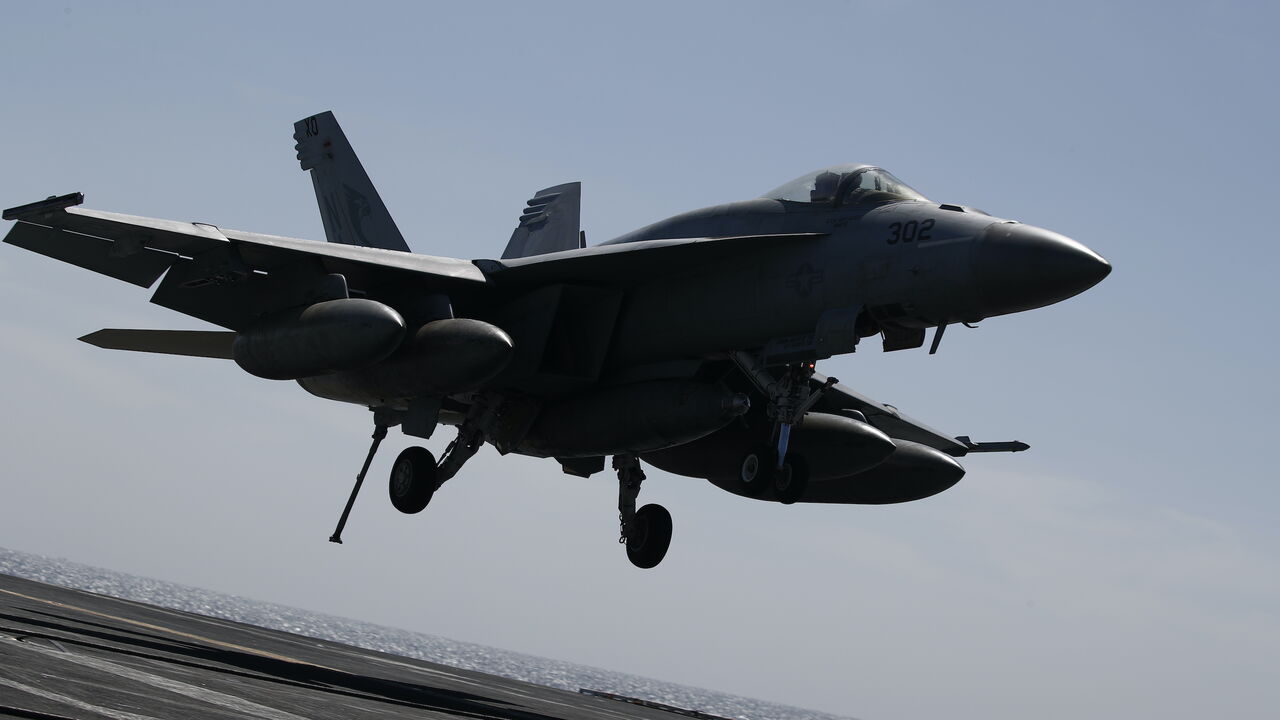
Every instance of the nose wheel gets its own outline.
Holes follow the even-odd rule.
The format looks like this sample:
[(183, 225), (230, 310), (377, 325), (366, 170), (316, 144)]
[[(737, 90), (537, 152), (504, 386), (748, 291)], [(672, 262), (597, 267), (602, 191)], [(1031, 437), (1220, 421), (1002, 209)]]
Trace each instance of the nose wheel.
[(665, 556), (670, 546), (673, 525), (670, 513), (662, 505), (648, 504), (636, 511), (636, 499), (645, 476), (638, 460), (634, 455), (620, 455), (613, 458), (613, 466), (617, 472), (619, 481), (619, 495), (620, 543), (624, 544), (628, 558), (637, 568), (648, 569), (657, 566)]
[(803, 458), (793, 453), (789, 455), (780, 467), (775, 467), (772, 471), (771, 485), (775, 498), (782, 504), (794, 504), (802, 497), (807, 489), (809, 476), (808, 469)]
[(729, 355), (742, 371), (768, 399), (767, 414), (774, 421), (773, 444), (755, 447), (746, 454), (739, 467), (738, 489), (748, 497), (762, 498), (770, 494), (782, 504), (793, 504), (801, 499), (807, 490), (809, 475), (807, 464), (802, 456), (789, 452), (792, 430), (802, 423), (805, 415), (819, 400), (824, 392), (838, 381), (830, 377), (817, 389), (810, 388), (810, 380), (815, 371), (815, 363), (809, 362), (787, 365), (781, 377), (776, 379), (760, 359), (744, 352), (736, 351)]
[(808, 485), (809, 473), (803, 457), (795, 453), (789, 453), (780, 465), (777, 461), (779, 451), (768, 445), (758, 445), (744, 456), (739, 466), (738, 488), (744, 495), (754, 498), (766, 499), (771, 496), (783, 504), (793, 504), (803, 497)]

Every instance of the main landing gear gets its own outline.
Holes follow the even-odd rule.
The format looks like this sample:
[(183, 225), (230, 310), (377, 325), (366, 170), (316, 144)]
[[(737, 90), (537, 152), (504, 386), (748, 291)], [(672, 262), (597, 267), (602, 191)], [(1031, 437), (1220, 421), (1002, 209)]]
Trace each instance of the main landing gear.
[[(401, 512), (408, 514), (418, 513), (425, 509), (440, 486), (453, 477), (484, 443), (484, 434), (470, 422), (464, 422), (458, 429), (458, 436), (447, 448), (442, 459), (437, 463), (435, 456), (426, 448), (415, 446), (403, 450), (393, 464), (388, 485), (388, 492), (392, 505)], [(375, 414), (375, 427), (372, 444), (330, 541), (341, 545), (341, 535), (379, 445), (386, 436), (388, 426), (397, 424), (398, 420), (378, 410)]]
[[(415, 514), (425, 509), (440, 486), (455, 475), (483, 444), (485, 435), (480, 429), (488, 419), (483, 409), (458, 427), (458, 436), (447, 448), (439, 463), (428, 449), (415, 446), (403, 450), (393, 463), (388, 485), (388, 492), (393, 506), (402, 513)], [(670, 546), (673, 528), (671, 514), (660, 504), (647, 504), (637, 510), (636, 503), (645, 475), (635, 454), (614, 455), (613, 466), (619, 479), (619, 501), (620, 543), (624, 545), (629, 560), (637, 567), (646, 569), (655, 567), (663, 560)], [(330, 541), (341, 544), (341, 535), (373, 459), (390, 426), (398, 424), (401, 416), (385, 411), (376, 411), (373, 441)]]
[(645, 475), (637, 458), (632, 454), (613, 456), (613, 467), (617, 472), (619, 483), (619, 495), (620, 543), (625, 545), (628, 558), (635, 566), (645, 569), (656, 567), (665, 556), (671, 541), (673, 525), (670, 513), (662, 505), (648, 504), (636, 510), (636, 501)]
[(767, 414), (775, 422), (770, 442), (751, 449), (743, 458), (738, 469), (739, 490), (751, 497), (766, 497), (771, 494), (782, 504), (792, 504), (801, 499), (808, 487), (809, 470), (802, 456), (788, 452), (793, 428), (801, 423), (806, 412), (816, 404), (824, 391), (839, 381), (829, 377), (823, 386), (815, 390), (810, 387), (810, 381), (816, 369), (813, 362), (794, 363), (786, 366), (780, 379), (775, 377), (757, 357), (738, 351), (730, 354), (731, 358), (768, 399)]
[(414, 446), (403, 450), (393, 464), (390, 476), (389, 495), (393, 506), (402, 513), (413, 514), (420, 512), (428, 505), (438, 486), (438, 469), (436, 460), (433, 454), (425, 448)]

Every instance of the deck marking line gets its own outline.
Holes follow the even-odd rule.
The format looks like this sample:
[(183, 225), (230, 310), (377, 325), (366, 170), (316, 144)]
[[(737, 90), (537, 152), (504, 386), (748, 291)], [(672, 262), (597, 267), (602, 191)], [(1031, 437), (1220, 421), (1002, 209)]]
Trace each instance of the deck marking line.
[(41, 603), (127, 624), (180, 637), (259, 656), (300, 665), (305, 665), (338, 672), (344, 672), (324, 666), (259, 649), (226, 642), (185, 632), (162, 626), (103, 613), (43, 598), (36, 597), (0, 588), (2, 593)]
[(71, 652), (66, 653), (5, 638), (4, 642), (62, 661), (77, 664), (155, 687), (244, 714), (249, 714), (267, 720), (308, 720), (303, 717), (242, 698), (148, 672), (101, 658)]
[(25, 693), (63, 704), (84, 711), (95, 713), (118, 720), (157, 720), (156, 718), (112, 709), (90, 704), (86, 702), (39, 688), (27, 685), (20, 682), (0, 677), (0, 685), (4, 685)]

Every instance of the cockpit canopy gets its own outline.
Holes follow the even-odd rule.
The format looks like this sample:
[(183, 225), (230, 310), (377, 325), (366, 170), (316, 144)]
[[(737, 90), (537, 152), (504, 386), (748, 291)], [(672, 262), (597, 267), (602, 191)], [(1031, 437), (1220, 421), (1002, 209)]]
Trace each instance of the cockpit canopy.
[(849, 206), (879, 205), (898, 201), (928, 201), (924, 196), (885, 170), (864, 164), (846, 164), (823, 169), (804, 175), (762, 196), (766, 198), (792, 202)]

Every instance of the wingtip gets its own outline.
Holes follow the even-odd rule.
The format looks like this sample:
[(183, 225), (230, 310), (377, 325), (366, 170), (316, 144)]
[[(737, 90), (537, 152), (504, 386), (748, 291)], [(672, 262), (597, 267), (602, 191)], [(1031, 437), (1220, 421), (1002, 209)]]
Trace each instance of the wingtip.
[(2, 216), (3, 220), (19, 220), (34, 216), (44, 215), (84, 203), (84, 196), (82, 192), (75, 192), (60, 196), (50, 196), (43, 200), (14, 207), (3, 210)]

